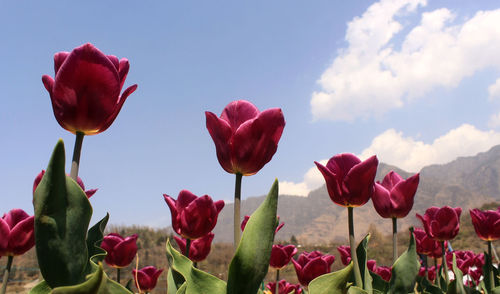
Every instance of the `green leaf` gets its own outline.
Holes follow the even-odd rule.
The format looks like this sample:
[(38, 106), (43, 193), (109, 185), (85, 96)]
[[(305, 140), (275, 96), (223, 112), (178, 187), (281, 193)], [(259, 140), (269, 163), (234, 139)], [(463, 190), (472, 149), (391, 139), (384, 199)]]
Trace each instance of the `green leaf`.
[(351, 286), (351, 288), (350, 286), (347, 292), (347, 294), (368, 294), (369, 292), (364, 290), (360, 288), (355, 286)]
[(392, 268), (392, 274), (391, 279), (389, 283), (389, 293), (408, 293), (413, 292), (416, 280), (420, 267), (416, 250), (416, 245), (414, 236), (413, 232), (413, 228), (410, 228), (410, 243), (408, 249), (397, 259)]
[(463, 274), (456, 264), (456, 256), (454, 252), (453, 255), (453, 260), (452, 269), (455, 276), (455, 278), (450, 284), (447, 291), (448, 294), (457, 294), (466, 293), (463, 284)]
[(252, 214), (244, 230), (240, 243), (230, 264), (228, 273), (227, 294), (255, 294), (258, 290), (261, 282), (266, 275), (269, 267), (270, 254), (274, 239), (278, 198), (278, 181), (275, 180), (266, 198), (256, 211)]
[[(106, 255), (106, 251), (101, 248), (100, 245), (103, 239), (104, 233), (105, 228), (109, 219), (109, 214), (107, 213), (105, 217), (89, 229), (86, 242), (88, 251), (88, 255), (90, 256), (86, 269), (86, 273), (89, 274), (97, 270), (96, 266), (98, 263), (103, 261)], [(92, 259), (93, 265), (91, 262)]]
[(353, 271), (353, 265), (352, 261), (349, 265), (341, 270), (335, 272), (322, 275), (318, 277), (311, 281), (308, 287), (310, 294), (317, 294), (340, 293), (346, 293), (348, 288), (351, 284), (349, 281), (351, 275)]
[(482, 283), (483, 288), (486, 292), (487, 293), (493, 293), (490, 288), (490, 271), (493, 270), (494, 284), (496, 288), (495, 289), (499, 287), (499, 281), (498, 277), (499, 273), (497, 268), (492, 265), (491, 260), (492, 260), (490, 255), (486, 252), (484, 252), (484, 257), (485, 263), (483, 266), (483, 275), (484, 279), (482, 281), (483, 285)]
[(372, 286), (374, 291), (376, 290), (382, 292), (380, 293), (385, 293), (388, 291), (389, 287), (389, 283), (383, 279), (378, 275), (372, 272), (370, 272), (370, 273), (372, 280)]
[(92, 208), (84, 192), (78, 184), (65, 174), (65, 154), (63, 141), (59, 140), (55, 147), (45, 174), (37, 188), (34, 197), (35, 219), (35, 236), (37, 257), (41, 273), (48, 285), (53, 288), (61, 286), (75, 285), (85, 281), (85, 272), (88, 261), (88, 253), (86, 241), (87, 230), (92, 213)]
[(43, 280), (40, 282), (32, 288), (29, 292), (29, 294), (46, 294), (50, 293), (52, 289), (51, 290), (50, 286)]
[(105, 288), (106, 281), (103, 270), (102, 265), (100, 265), (97, 271), (93, 273), (89, 279), (83, 283), (77, 285), (60, 287), (53, 289), (52, 294), (91, 294), (104, 293), (100, 292), (100, 288)]
[(363, 289), (369, 292), (369, 293), (373, 291), (372, 283), (372, 279), (371, 275), (367, 266), (367, 259), (368, 261), (367, 251), (368, 243), (370, 238), (370, 234), (367, 234), (363, 240), (359, 243), (356, 249), (357, 257), (363, 283)]
[[(166, 248), (167, 256), (170, 266), (169, 273), (170, 271), (169, 281), (177, 279), (175, 278), (177, 272), (186, 281), (178, 288), (176, 293), (197, 294), (226, 294), (226, 283), (223, 281), (217, 278), (194, 267), (193, 266), (191, 261), (172, 247), (169, 240), (167, 240)], [(169, 289), (168, 294), (173, 293), (174, 286), (167, 288)]]
[(172, 271), (171, 267), (170, 269), (169, 267), (167, 274), (167, 293), (170, 294), (175, 294), (182, 285), (185, 284), (185, 280), (183, 276), (176, 271)]

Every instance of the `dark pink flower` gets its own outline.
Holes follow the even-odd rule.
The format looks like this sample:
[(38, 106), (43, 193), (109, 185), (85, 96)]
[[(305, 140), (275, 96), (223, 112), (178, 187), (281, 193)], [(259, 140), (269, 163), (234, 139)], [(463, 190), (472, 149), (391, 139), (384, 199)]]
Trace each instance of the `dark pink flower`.
[[(428, 276), (428, 280), (433, 281), (436, 277), (436, 270), (435, 266), (432, 266), (427, 269)], [(422, 266), (419, 271), (419, 273), (418, 275), (422, 277), (425, 277), (425, 274), (426, 268)]]
[(250, 102), (243, 100), (238, 100), (230, 103), (225, 107), (220, 117), (211, 112), (205, 112), (206, 116), (206, 126), (215, 144), (218, 160), (223, 169), (229, 173), (247, 175), (252, 175), (256, 173), (267, 163), (271, 160), (277, 149), (279, 140), (282, 134), (285, 124), (283, 113), (280, 108), (273, 108), (261, 112)]
[(367, 267), (370, 271), (375, 272), (377, 267), (376, 262), (375, 260), (371, 259), (369, 260), (367, 260)]
[[(243, 230), (244, 232), (244, 228), (245, 228), (248, 221), (250, 217), (249, 215), (245, 215), (240, 227), (242, 232)], [(276, 227), (275, 231), (275, 235), (284, 225), (283, 221), (282, 223), (278, 223), (280, 224)], [(279, 221), (279, 216), (277, 216), (278, 218)]]
[(331, 270), (331, 266), (336, 258), (332, 255), (324, 255), (318, 251), (313, 251), (309, 253), (307, 252), (302, 252), (297, 260), (292, 259), (293, 264), (299, 281), (301, 285), (306, 286), (314, 279), (317, 277), (330, 272)]
[(116, 233), (110, 233), (104, 237), (100, 247), (105, 250), (107, 254), (105, 258), (105, 262), (111, 267), (120, 268), (128, 266), (134, 258), (137, 252), (137, 246), (136, 242), (138, 237), (137, 234), (124, 238), (120, 235)]
[(281, 269), (287, 265), (295, 254), (297, 253), (297, 248), (293, 245), (284, 245), (276, 244), (272, 246), (270, 261), (270, 266), (277, 269)]
[(213, 230), (217, 222), (218, 215), (224, 206), (224, 201), (221, 200), (214, 202), (210, 196), (206, 195), (198, 197), (187, 190), (182, 190), (176, 200), (165, 194), (163, 196), (170, 209), (172, 217), (172, 226), (175, 232), (184, 238), (194, 240), (203, 237)]
[(342, 246), (337, 247), (338, 252), (339, 251), (341, 259), (343, 265), (347, 266), (351, 261), (351, 255), (350, 246), (340, 245)]
[(29, 216), (26, 212), (21, 209), (14, 209), (3, 215), (3, 216), (0, 220), (0, 256), (15, 256), (24, 254), (35, 245), (34, 230), (34, 216)]
[(460, 214), (462, 210), (460, 207), (452, 208), (448, 206), (445, 206), (441, 208), (436, 207), (432, 207), (428, 208), (423, 216), (417, 213), (416, 215), (422, 222), (425, 230), (428, 235), (435, 240), (440, 241), (451, 240), (456, 237), (459, 231)]
[[(414, 231), (415, 240), (416, 240), (417, 253), (422, 254), (428, 255), (430, 257), (434, 258), (438, 258), (442, 257), (441, 244), (437, 241), (429, 237), (423, 229), (419, 228), (415, 228)], [(447, 246), (445, 241), (445, 248)]]
[(378, 275), (384, 280), (388, 282), (390, 281), (392, 274), (391, 267), (383, 266), (377, 266), (374, 271), (374, 273)]
[(325, 179), (328, 192), (330, 197), (334, 203), (346, 207), (355, 207), (364, 205), (369, 200), (373, 193), (374, 189), (374, 179), (376, 174), (378, 163), (376, 156), (372, 156), (363, 162), (353, 154), (346, 153), (336, 155), (329, 160), (326, 167), (317, 162), (314, 163), (323, 175)]
[(488, 210), (482, 211), (478, 209), (474, 209), (470, 210), (470, 214), (473, 226), (479, 238), (486, 241), (492, 241), (500, 239), (500, 208), (496, 210)]
[(140, 293), (144, 293), (149, 292), (156, 287), (157, 282), (158, 278), (163, 271), (163, 269), (157, 269), (153, 266), (148, 266), (138, 270), (133, 269), (132, 272), (135, 282), (136, 286), (140, 291)]
[[(92, 189), (85, 191), (85, 187), (83, 182), (81, 178), (79, 177), (77, 177), (77, 182), (82, 189), (85, 193), (87, 197), (88, 198), (89, 198), (95, 194), (98, 189)], [(37, 176), (34, 181), (33, 188), (33, 195), (38, 185), (42, 179), (44, 174), (45, 174), (45, 170), (42, 170)]]
[(399, 175), (393, 171), (390, 171), (383, 179), (382, 183), (378, 182), (375, 185), (375, 190), (372, 199), (375, 209), (379, 215), (385, 218), (405, 218), (413, 207), (415, 192), (416, 193), (419, 182), (419, 175), (418, 173), (411, 177), (405, 180)]
[(469, 250), (454, 250), (456, 251), (446, 253), (446, 261), (449, 269), (453, 268), (452, 267), (453, 259), (453, 254), (455, 254), (457, 267), (463, 272), (461, 273), (467, 274), (469, 271), (470, 267), (474, 265), (475, 257), (476, 257), (475, 253)]
[[(211, 232), (206, 235), (191, 242), (189, 253), (189, 259), (195, 262), (200, 262), (206, 259), (209, 254), (211, 249), (211, 245), (214, 238), (214, 233)], [(186, 239), (173, 236), (178, 245), (181, 252), (185, 255), (186, 253)]]
[[(289, 283), (285, 280), (280, 280), (278, 284), (278, 294), (287, 294), (291, 293), (295, 290), (294, 294), (300, 294), (302, 293), (302, 289), (301, 289), (299, 284), (291, 284)], [(272, 294), (276, 294), (276, 282), (269, 282), (266, 286), (266, 287), (271, 293)]]
[(104, 132), (114, 121), (127, 97), (136, 90), (137, 84), (129, 87), (119, 96), (129, 70), (129, 61), (124, 58), (120, 60), (114, 56), (104, 54), (91, 44), (87, 43), (68, 52), (59, 52), (54, 55), (55, 80), (48, 75), (43, 75), (42, 81), (50, 96), (55, 117), (59, 124), (65, 129), (73, 133), (81, 132), (88, 136)]

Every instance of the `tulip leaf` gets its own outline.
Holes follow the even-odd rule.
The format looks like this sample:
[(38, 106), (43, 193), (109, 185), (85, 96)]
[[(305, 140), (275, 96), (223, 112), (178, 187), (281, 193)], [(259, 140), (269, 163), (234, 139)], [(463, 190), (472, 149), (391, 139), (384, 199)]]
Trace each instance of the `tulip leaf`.
[(93, 294), (102, 293), (99, 288), (105, 288), (106, 282), (102, 266), (102, 263), (96, 271), (92, 274), (88, 280), (83, 283), (77, 285), (60, 287), (53, 289), (51, 293), (56, 294), (86, 294)]
[(383, 279), (381, 279), (383, 278), (375, 273), (371, 272), (370, 273), (372, 280), (372, 284), (373, 290), (377, 290), (383, 293), (385, 293), (388, 291), (389, 287), (389, 283)]
[(51, 292), (52, 290), (48, 284), (47, 285), (46, 281), (43, 280), (40, 282), (32, 288), (29, 292), (29, 294), (47, 294)]
[(105, 217), (89, 229), (86, 242), (88, 251), (88, 255), (91, 257), (87, 265), (87, 275), (93, 272), (98, 269), (92, 265), (90, 260), (96, 264), (103, 261), (107, 253), (100, 246), (101, 241), (102, 243), (105, 228), (109, 219), (109, 214), (107, 213)]
[(483, 277), (484, 277), (482, 281), (483, 283), (483, 288), (486, 292), (487, 293), (492, 293), (490, 288), (490, 273), (492, 269), (493, 271), (494, 283), (494, 286), (498, 288), (499, 284), (499, 280), (498, 277), (499, 273), (497, 268), (493, 266), (491, 260), (492, 260), (491, 255), (490, 255), (486, 252), (484, 252), (484, 257), (485, 263), (483, 266)]
[(275, 180), (266, 198), (251, 216), (243, 232), (240, 243), (230, 264), (228, 273), (227, 294), (255, 294), (258, 290), (261, 283), (268, 271), (272, 245), (273, 245), (276, 222), (276, 218), (278, 199), (278, 181)]
[(352, 283), (348, 282), (353, 271), (353, 265), (352, 261), (349, 265), (341, 270), (335, 272), (322, 275), (318, 277), (311, 281), (308, 287), (309, 289), (309, 294), (316, 294), (339, 293), (345, 293), (346, 291)]
[(409, 293), (413, 291), (416, 282), (416, 278), (419, 272), (420, 267), (420, 263), (418, 261), (418, 256), (416, 252), (416, 245), (414, 236), (413, 232), (413, 228), (410, 228), (410, 240), (408, 249), (397, 259), (393, 265), (391, 279), (389, 283), (389, 293)]
[(170, 266), (169, 272), (171, 273), (169, 276), (169, 281), (173, 280), (178, 283), (179, 282), (178, 275), (176, 280), (176, 273), (182, 276), (185, 282), (178, 288), (175, 286), (169, 287), (169, 294), (173, 293), (174, 287), (178, 289), (176, 293), (197, 294), (226, 294), (226, 283), (223, 281), (213, 276), (194, 267), (191, 260), (190, 260), (172, 247), (169, 240), (167, 240), (166, 248), (167, 256)]
[(370, 273), (368, 269), (367, 264), (368, 259), (367, 252), (368, 243), (370, 238), (370, 234), (367, 234), (363, 240), (359, 243), (356, 249), (356, 251), (358, 259), (359, 268), (360, 270), (363, 283), (363, 289), (371, 293), (373, 289), (372, 284), (372, 279)]
[(463, 283), (463, 274), (461, 270), (457, 267), (456, 262), (456, 256), (454, 252), (453, 254), (453, 260), (452, 269), (455, 276), (455, 280), (451, 281), (447, 291), (448, 294), (456, 294), (467, 293), (465, 290)]
[(368, 294), (369, 292), (364, 290), (360, 288), (355, 286), (351, 286), (351, 288), (350, 286), (347, 292), (347, 294)]
[(183, 276), (176, 271), (169, 268), (167, 274), (167, 293), (169, 294), (173, 293), (177, 293), (178, 289), (184, 284), (185, 284), (185, 280)]
[(34, 196), (35, 220), (35, 237), (37, 257), (41, 273), (48, 285), (52, 288), (79, 284), (85, 281), (85, 271), (88, 261), (88, 251), (86, 241), (87, 230), (92, 213), (92, 208), (84, 192), (78, 184), (65, 174), (65, 153), (63, 140), (59, 140), (55, 147), (46, 172), (36, 190)]

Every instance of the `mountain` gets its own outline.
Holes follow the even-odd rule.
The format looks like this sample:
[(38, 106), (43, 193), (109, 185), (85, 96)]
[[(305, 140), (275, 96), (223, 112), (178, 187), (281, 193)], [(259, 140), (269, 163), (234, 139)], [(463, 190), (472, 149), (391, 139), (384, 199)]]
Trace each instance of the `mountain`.
[[(398, 230), (406, 230), (408, 226), (414, 225), (422, 226), (415, 216), (416, 212), (423, 214), (428, 207), (448, 205), (454, 207), (462, 207), (463, 213), (468, 213), (468, 209), (478, 207), (486, 203), (500, 200), (500, 145), (492, 148), (488, 151), (469, 157), (460, 157), (450, 163), (439, 165), (431, 165), (423, 168), (420, 172), (420, 183), (415, 198), (413, 209), (405, 219), (398, 220)], [(347, 242), (347, 210), (343, 207), (334, 204), (330, 199), (325, 185), (311, 192), (306, 197), (279, 195), (278, 214), (285, 225), (276, 236), (276, 240), (289, 240), (293, 234), (302, 244), (326, 244), (332, 242)], [(366, 234), (371, 223), (379, 230), (385, 233), (392, 233), (392, 223), (390, 219), (383, 219), (376, 212), (370, 200), (365, 206), (354, 209), (354, 219), (356, 236), (357, 240)], [(217, 242), (232, 242), (233, 204), (227, 204), (219, 216), (218, 223), (214, 231)], [(380, 181), (390, 170), (394, 170), (405, 179), (413, 174), (393, 166), (380, 163), (377, 172), (376, 180)], [(244, 199), (241, 205), (242, 215), (251, 214), (263, 200), (265, 196)]]

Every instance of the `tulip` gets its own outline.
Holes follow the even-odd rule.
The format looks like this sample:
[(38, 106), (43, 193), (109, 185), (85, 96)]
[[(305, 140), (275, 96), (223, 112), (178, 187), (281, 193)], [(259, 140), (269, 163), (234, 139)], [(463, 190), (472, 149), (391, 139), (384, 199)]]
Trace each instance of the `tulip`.
[(383, 266), (379, 266), (375, 268), (374, 273), (378, 275), (384, 280), (388, 282), (390, 281), (392, 275), (392, 271), (391, 267)]
[(176, 200), (166, 194), (163, 195), (166, 202), (170, 209), (172, 217), (172, 227), (175, 232), (184, 238), (194, 240), (203, 237), (213, 230), (217, 222), (218, 215), (224, 206), (224, 201), (221, 200), (214, 202), (210, 196), (206, 195), (198, 197), (187, 190), (182, 190)]
[(271, 160), (277, 149), (278, 143), (283, 131), (285, 124), (283, 113), (280, 108), (273, 108), (261, 112), (250, 102), (243, 100), (230, 102), (224, 109), (219, 119), (213, 112), (205, 112), (206, 116), (206, 126), (215, 144), (218, 161), (224, 170), (228, 172), (236, 175), (235, 187), (234, 216), (233, 230), (234, 236), (234, 247), (236, 248), (239, 243), (240, 237), (240, 231), (238, 227), (240, 219), (241, 183), (243, 175), (248, 176), (257, 173), (265, 164)]
[(426, 269), (425, 267), (421, 267), (419, 271), (418, 275), (422, 277), (425, 277), (425, 272), (427, 271), (428, 278), (431, 282), (432, 281), (436, 278), (436, 267), (434, 266), (431, 267)]
[(153, 266), (148, 266), (139, 270), (133, 269), (132, 271), (136, 286), (140, 293), (146, 293), (150, 291), (156, 287), (157, 282), (158, 278), (163, 271), (163, 269), (157, 269)]
[(351, 255), (354, 265), (355, 286), (363, 287), (363, 284), (357, 258), (356, 249), (356, 244), (354, 236), (354, 224), (353, 207), (362, 206), (369, 200), (373, 193), (374, 189), (374, 179), (376, 174), (378, 163), (376, 156), (372, 156), (363, 162), (353, 154), (346, 153), (336, 155), (329, 160), (325, 166), (315, 161), (315, 164), (324, 177), (329, 195), (332, 201), (337, 204), (348, 208), (348, 224)]
[(137, 252), (137, 246), (136, 242), (138, 237), (137, 234), (134, 234), (125, 238), (120, 235), (116, 233), (111, 233), (103, 237), (101, 244), (101, 248), (107, 252), (105, 259), (105, 261), (108, 265), (117, 269), (117, 281), (120, 282), (120, 268), (126, 267), (131, 263), (135, 256)]
[(276, 244), (272, 246), (270, 261), (270, 266), (277, 269), (281, 269), (285, 267), (290, 261), (292, 258), (297, 252), (297, 248), (293, 245), (284, 245)]
[[(440, 243), (435, 240), (430, 238), (424, 230), (420, 228), (414, 228), (414, 234), (416, 242), (416, 249), (418, 254), (424, 254), (433, 258), (438, 258), (442, 256), (442, 252)], [(446, 248), (446, 242), (445, 245)]]
[[(448, 206), (441, 207), (443, 208), (433, 207), (428, 208), (423, 216), (417, 213), (416, 215), (422, 222), (427, 235), (435, 240), (440, 241), (442, 250), (442, 257), (445, 261), (445, 256), (444, 241), (454, 239), (459, 231), (460, 214), (462, 210), (460, 207), (452, 208)], [(443, 262), (444, 269), (444, 273), (448, 272), (448, 268), (446, 262)], [(444, 275), (446, 282), (449, 285), (449, 278), (447, 274)]]
[[(206, 235), (198, 239), (194, 240), (190, 243), (189, 255), (188, 258), (194, 262), (200, 262), (206, 259), (211, 249), (211, 244), (214, 238), (214, 233), (211, 232)], [(187, 240), (176, 236), (174, 238), (179, 247), (180, 251), (187, 256), (186, 247)]]
[(54, 55), (54, 61), (55, 79), (47, 75), (42, 75), (42, 81), (51, 98), (54, 115), (59, 124), (65, 129), (75, 134), (76, 138), (70, 175), (76, 182), (78, 174), (81, 150), (84, 136), (97, 134), (106, 130), (114, 121), (128, 96), (136, 90), (137, 85), (130, 86), (120, 96), (129, 68), (129, 61), (123, 57), (120, 61), (116, 56), (104, 54), (91, 44), (87, 43), (68, 52), (59, 52)]
[(371, 259), (372, 260), (367, 260), (367, 267), (370, 271), (375, 272), (377, 267), (376, 262), (375, 260)]
[[(88, 198), (89, 198), (95, 194), (98, 189), (93, 189), (85, 191), (85, 187), (83, 182), (81, 178), (79, 177), (77, 177), (77, 181), (76, 181), (78, 184), (82, 189)], [(45, 174), (45, 170), (42, 170), (37, 176), (34, 181), (33, 188), (33, 195), (38, 185), (42, 179), (44, 174)]]
[[(249, 215), (245, 215), (240, 227), (242, 232), (243, 232), (250, 217)], [(275, 235), (284, 225), (283, 221), (282, 223), (279, 223), (275, 230)], [(279, 217), (278, 215), (278, 219), (279, 221)]]
[(475, 256), (474, 252), (473, 252), (469, 250), (454, 250), (456, 251), (446, 253), (446, 260), (448, 267), (452, 267), (453, 261), (453, 254), (455, 254), (457, 267), (463, 272), (461, 273), (467, 274), (469, 271), (470, 267), (474, 265)]
[(299, 281), (301, 285), (306, 286), (314, 279), (319, 276), (331, 272), (331, 266), (335, 259), (334, 255), (324, 255), (318, 251), (313, 251), (309, 253), (307, 252), (302, 252), (297, 260), (291, 260), (295, 268), (296, 273)]
[(342, 246), (337, 247), (337, 249), (339, 252), (341, 259), (343, 265), (347, 266), (351, 261), (351, 257), (350, 246), (340, 245)]
[(35, 245), (34, 230), (34, 216), (30, 216), (21, 209), (12, 209), (0, 219), (0, 256), (8, 256), (8, 260), (4, 272), (2, 287), (0, 291), (2, 294), (6, 293), (7, 284), (12, 266), (14, 256), (21, 255), (25, 253)]
[(496, 210), (488, 210), (482, 211), (478, 209), (474, 209), (470, 210), (470, 214), (473, 226), (479, 238), (486, 241), (492, 241), (500, 239), (500, 208)]
[(300, 294), (302, 293), (302, 289), (301, 289), (299, 284), (291, 284), (286, 281), (287, 280), (280, 280), (278, 284), (278, 292), (276, 292), (276, 282), (269, 282), (266, 286), (267, 290), (268, 288), (271, 294), (287, 294), (291, 293), (295, 290), (294, 294)]

